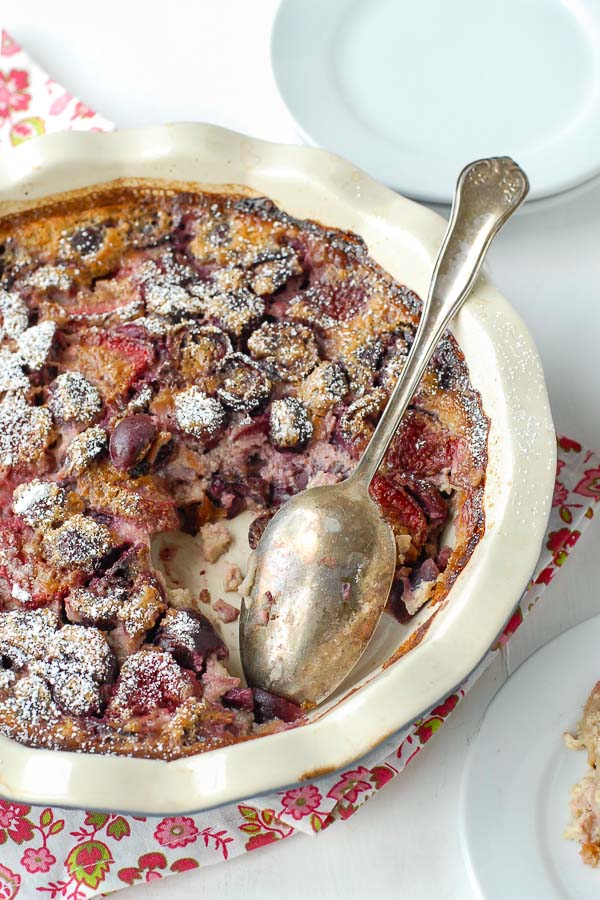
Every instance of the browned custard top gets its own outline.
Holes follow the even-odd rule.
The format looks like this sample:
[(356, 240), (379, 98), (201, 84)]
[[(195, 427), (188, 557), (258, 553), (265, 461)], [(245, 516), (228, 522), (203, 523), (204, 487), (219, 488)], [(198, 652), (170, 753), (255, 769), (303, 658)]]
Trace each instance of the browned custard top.
[[(337, 482), (352, 472), (396, 381), (413, 339), (421, 301), (374, 263), (360, 237), (286, 215), (271, 200), (235, 190), (136, 183), (77, 192), (0, 218), (0, 733), (36, 746), (172, 758), (243, 740), (300, 722), (302, 711), (283, 698), (243, 686), (225, 670), (227, 651), (216, 619), (234, 619), (236, 610), (221, 598), (213, 606), (168, 587), (150, 560), (152, 536), (176, 528), (203, 533), (206, 559), (214, 559), (228, 544), (226, 521), (246, 508), (256, 512), (248, 540), (254, 547), (269, 517), (286, 499), (308, 486)], [(403, 622), (426, 603), (439, 604), (476, 546), (484, 527), (482, 504), (488, 425), (458, 346), (449, 335), (442, 341), (371, 489), (397, 536), (398, 566), (388, 609)], [(444, 545), (441, 536), (450, 516), (456, 518), (453, 547)], [(227, 577), (234, 588), (240, 580), (233, 566)]]

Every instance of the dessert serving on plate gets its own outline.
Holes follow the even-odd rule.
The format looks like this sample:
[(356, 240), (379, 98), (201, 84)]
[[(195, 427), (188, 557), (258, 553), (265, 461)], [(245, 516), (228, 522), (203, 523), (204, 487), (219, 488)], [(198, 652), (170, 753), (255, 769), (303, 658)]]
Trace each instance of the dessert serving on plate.
[(565, 838), (580, 842), (580, 854), (583, 861), (588, 865), (595, 867), (600, 864), (600, 773), (597, 767), (600, 760), (600, 681), (592, 689), (584, 708), (583, 714), (578, 726), (576, 736), (566, 733), (565, 738), (568, 747), (574, 750), (586, 749), (589, 768), (579, 782), (572, 787), (570, 808), (571, 814), (571, 822), (565, 833)]
[[(205, 606), (197, 596), (170, 588), (150, 555), (152, 537), (168, 530), (202, 531), (206, 560), (216, 559), (228, 540), (225, 522), (246, 509), (255, 514), (247, 539), (253, 548), (273, 512), (306, 486), (335, 483), (351, 473), (372, 432), (411, 345), (419, 313), (419, 298), (376, 265), (360, 237), (286, 214), (270, 200), (242, 189), (138, 181), (90, 188), (46, 200), (0, 219), (0, 483), (3, 501), (0, 528), (0, 732), (17, 741), (42, 747), (174, 759), (301, 724), (304, 711), (283, 698), (243, 686), (226, 669), (228, 651), (217, 622), (236, 615), (229, 604)], [(388, 612), (404, 623), (426, 603), (440, 605), (484, 534), (484, 492), (489, 424), (457, 343), (449, 334), (440, 344), (371, 491), (395, 532), (398, 564)]]

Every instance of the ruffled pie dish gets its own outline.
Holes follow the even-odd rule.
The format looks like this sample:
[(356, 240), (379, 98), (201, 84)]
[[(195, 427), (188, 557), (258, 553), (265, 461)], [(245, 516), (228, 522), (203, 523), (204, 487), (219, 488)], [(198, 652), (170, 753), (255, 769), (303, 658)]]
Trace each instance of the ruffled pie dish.
[[(393, 195), (326, 153), (263, 144), (206, 126), (175, 126), (128, 134), (55, 136), (5, 158), (1, 174), (14, 240), (4, 241), (6, 271), (11, 272), (4, 312), (7, 354), (3, 367), (11, 405), (6, 422), (26, 421), (24, 450), (5, 439), (16, 477), (5, 478), (4, 504), (17, 559), (32, 563), (37, 579), (14, 579), (4, 604), (4, 729), (19, 740), (68, 749), (186, 759), (146, 760), (30, 748), (2, 738), (4, 793), (23, 799), (154, 812), (198, 808), (269, 790), (348, 763), (439, 698), (472, 668), (507, 618), (535, 560), (546, 519), (553, 476), (553, 435), (539, 363), (523, 327), (495, 291), (484, 284), (461, 317), (454, 340), (447, 341), (375, 490), (386, 514), (395, 511), (399, 549), (406, 557), (390, 615), (347, 685), (325, 706), (304, 716), (281, 701), (244, 690), (221, 667), (229, 643), (232, 675), (236, 676), (235, 624), (220, 626), (220, 640), (204, 618), (230, 618), (230, 604), (220, 601), (202, 609), (196, 598), (224, 591), (218, 565), (200, 577), (192, 541), (181, 540), (180, 578), (191, 593), (169, 591), (150, 563), (147, 536), (183, 525), (191, 533), (201, 527), (208, 559), (224, 518), (242, 509), (274, 508), (308, 481), (345, 475), (362, 448), (415, 328), (416, 292), (422, 291), (443, 229), (437, 217)], [(132, 176), (170, 179), (168, 184), (128, 182), (65, 198), (43, 220), (38, 196)], [(297, 221), (306, 217), (362, 235), (373, 258), (393, 275), (396, 285), (370, 260), (360, 239)], [(19, 693), (31, 716), (29, 729), (18, 715), (7, 730)], [(248, 546), (239, 532), (234, 543), (241, 564)], [(19, 324), (18, 294), (29, 308), (29, 318)], [(42, 450), (34, 453), (43, 418)], [(410, 446), (426, 449), (408, 460)], [(259, 197), (270, 196), (286, 214)], [(237, 515), (234, 530), (248, 525)]]

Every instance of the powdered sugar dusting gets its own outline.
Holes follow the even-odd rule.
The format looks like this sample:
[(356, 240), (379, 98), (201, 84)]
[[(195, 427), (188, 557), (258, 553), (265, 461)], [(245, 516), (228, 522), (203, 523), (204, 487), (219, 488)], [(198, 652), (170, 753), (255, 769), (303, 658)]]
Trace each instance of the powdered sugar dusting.
[(54, 288), (64, 291), (68, 291), (72, 283), (72, 279), (63, 266), (43, 265), (27, 276), (25, 283), (30, 286), (43, 291)]
[(0, 351), (0, 392), (29, 388), (29, 380), (23, 369), (23, 361), (20, 355), (13, 353), (3, 347)]
[(59, 716), (59, 708), (73, 715), (85, 715), (99, 713), (101, 705), (99, 687), (112, 673), (114, 662), (111, 650), (101, 632), (94, 628), (66, 625), (61, 628), (57, 614), (47, 609), (28, 611), (11, 611), (0, 617), (0, 654), (11, 663), (10, 677), (4, 678), (0, 690), (15, 682), (15, 672), (27, 667), (27, 675), (15, 683), (13, 695), (7, 702), (15, 715), (23, 723), (51, 722)]
[(23, 518), (32, 528), (48, 527), (63, 520), (66, 503), (66, 491), (54, 482), (44, 482), (37, 479), (17, 487), (13, 495), (13, 508), (16, 514)]
[[(0, 704), (0, 719), (3, 705), (5, 705), (10, 713), (17, 718), (17, 721), (27, 726), (47, 726), (57, 720), (60, 715), (60, 711), (54, 702), (47, 682), (42, 678), (36, 675), (30, 675), (17, 681), (13, 689), (13, 693), (4, 703)], [(16, 738), (25, 741), (29, 736), (29, 731), (27, 727), (21, 729), (17, 727)]]
[(57, 377), (50, 387), (49, 406), (56, 417), (65, 422), (73, 422), (85, 425), (90, 424), (102, 410), (102, 400), (96, 388), (82, 375), (78, 372), (67, 371)]
[(66, 474), (79, 475), (84, 470), (108, 448), (108, 436), (106, 430), (99, 426), (94, 426), (85, 430), (73, 438), (67, 449), (65, 468)]
[(202, 304), (206, 315), (216, 318), (226, 331), (237, 337), (241, 336), (245, 329), (260, 318), (265, 312), (265, 304), (263, 300), (250, 291), (242, 289), (235, 292), (224, 293), (215, 295)]
[(34, 660), (42, 660), (45, 656), (49, 642), (59, 625), (58, 615), (51, 609), (37, 609), (28, 611), (14, 610), (4, 612), (0, 618), (0, 654), (9, 660), (12, 667), (18, 670)]
[(213, 435), (224, 425), (226, 418), (225, 410), (222, 405), (217, 399), (208, 396), (198, 388), (193, 387), (178, 394), (175, 398), (175, 411), (177, 424), (185, 432), (200, 439)]
[(149, 312), (166, 318), (180, 316), (187, 316), (201, 313), (201, 305), (197, 298), (192, 297), (183, 287), (167, 277), (159, 277), (153, 282), (147, 285), (145, 293), (146, 304)]
[(152, 390), (148, 385), (142, 389), (138, 395), (131, 400), (127, 406), (126, 411), (127, 414), (146, 412), (148, 406), (152, 399)]
[(315, 367), (319, 359), (318, 349), (312, 329), (305, 325), (298, 323), (266, 322), (248, 338), (248, 349), (255, 359), (264, 360), (271, 365), (281, 379), (293, 382), (301, 380)]
[(2, 327), (0, 330), (0, 338), (6, 334), (8, 337), (15, 338), (27, 328), (28, 324), (28, 312), (25, 304), (18, 293), (0, 290), (0, 314), (2, 318)]
[(270, 414), (270, 438), (273, 444), (279, 447), (288, 448), (306, 443), (312, 436), (314, 429), (305, 406), (301, 401), (294, 397), (287, 397), (273, 401)]
[(125, 590), (113, 590), (102, 594), (98, 594), (86, 588), (77, 588), (70, 592), (65, 601), (66, 612), (71, 621), (107, 627), (116, 617), (121, 603), (125, 601), (126, 595)]
[(142, 634), (153, 626), (164, 608), (164, 604), (156, 588), (149, 584), (132, 591), (119, 587), (110, 588), (99, 593), (83, 588), (73, 590), (66, 599), (66, 613), (72, 621), (98, 625), (105, 628), (114, 626), (117, 622), (121, 622), (126, 631), (132, 635)]
[(112, 546), (112, 537), (108, 528), (81, 514), (75, 514), (57, 529), (46, 534), (43, 545), (46, 558), (54, 565), (60, 568), (78, 568), (88, 572), (92, 572), (97, 563), (108, 553)]
[(176, 638), (179, 645), (185, 648), (191, 653), (195, 653), (197, 635), (201, 631), (201, 627), (197, 619), (191, 615), (185, 610), (170, 610), (165, 618), (164, 623), (168, 628), (169, 634)]
[(86, 627), (75, 624), (66, 624), (51, 636), (48, 645), (48, 662), (56, 663), (59, 668), (69, 668), (75, 673), (87, 676), (98, 682), (103, 682), (110, 676), (114, 662), (112, 652), (102, 632), (93, 627)]
[(17, 343), (19, 355), (31, 371), (37, 371), (47, 362), (56, 331), (56, 323), (50, 319), (26, 330), (19, 336)]
[(181, 669), (169, 653), (156, 650), (141, 650), (126, 659), (122, 667), (115, 692), (110, 705), (111, 712), (118, 714), (123, 713), (127, 715), (132, 711), (140, 713), (148, 712), (166, 705), (178, 705), (186, 694), (186, 683)]
[(8, 393), (0, 405), (0, 466), (11, 467), (21, 463), (27, 463), (35, 461), (47, 445), (52, 429), (52, 419), (50, 411), (44, 407), (31, 407), (21, 392)]

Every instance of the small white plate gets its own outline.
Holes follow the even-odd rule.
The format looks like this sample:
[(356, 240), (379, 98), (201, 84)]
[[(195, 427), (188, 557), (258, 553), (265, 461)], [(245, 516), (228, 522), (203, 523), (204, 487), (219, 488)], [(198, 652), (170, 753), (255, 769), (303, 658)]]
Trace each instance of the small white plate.
[(472, 879), (485, 900), (521, 900), (582, 900), (600, 897), (600, 871), (584, 865), (579, 856), (579, 843), (564, 840), (563, 833), (569, 821), (569, 788), (587, 771), (586, 753), (567, 750), (562, 736), (565, 731), (574, 731), (590, 691), (600, 677), (600, 615), (560, 635), (527, 660), (505, 684), (487, 710), (469, 751), (462, 785), (460, 820), (461, 839)]
[(530, 200), (555, 194), (593, 177), (600, 169), (600, 4), (595, 0), (511, 0), (491, 3), (469, 0), (282, 0), (274, 25), (272, 40), (272, 64), (279, 90), (305, 140), (346, 157), (378, 179), (408, 195), (434, 202), (450, 202), (457, 172), (470, 160), (489, 155), (513, 155), (528, 173), (531, 184)]

